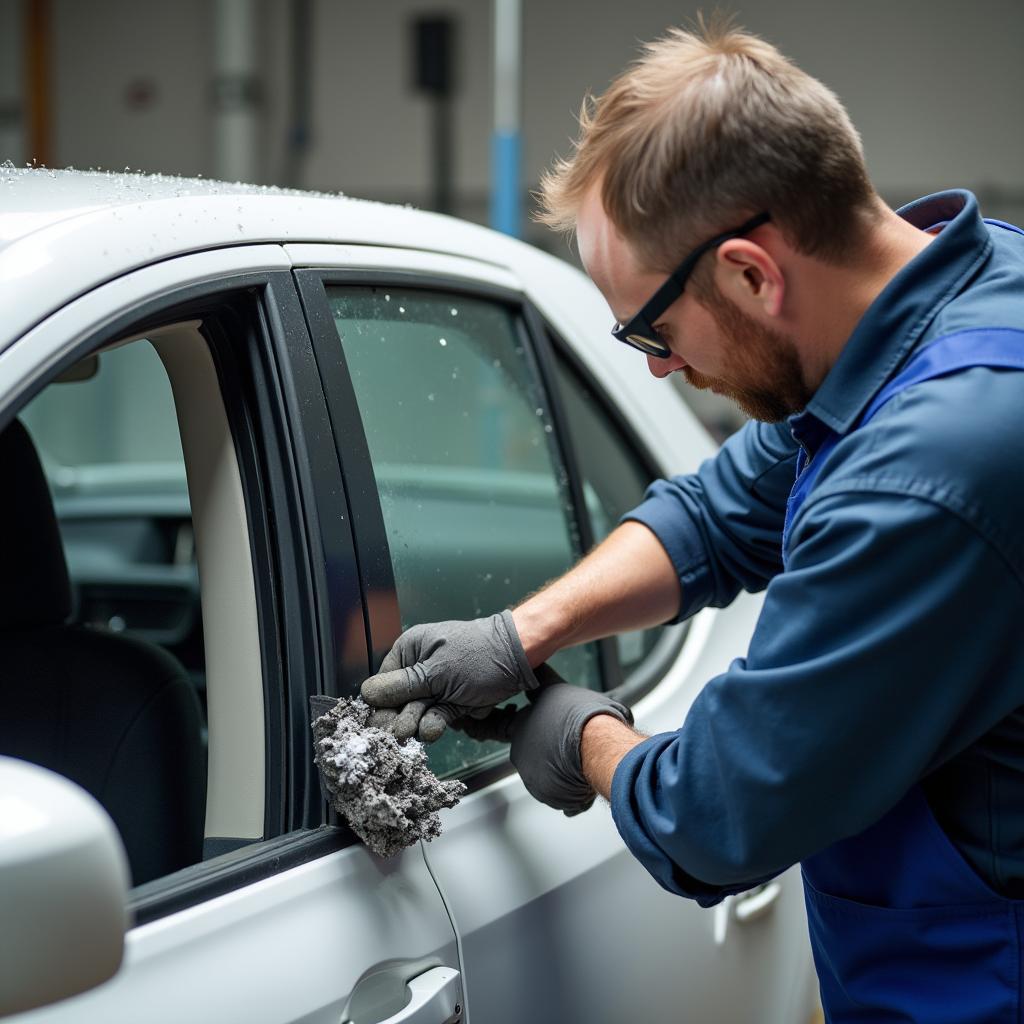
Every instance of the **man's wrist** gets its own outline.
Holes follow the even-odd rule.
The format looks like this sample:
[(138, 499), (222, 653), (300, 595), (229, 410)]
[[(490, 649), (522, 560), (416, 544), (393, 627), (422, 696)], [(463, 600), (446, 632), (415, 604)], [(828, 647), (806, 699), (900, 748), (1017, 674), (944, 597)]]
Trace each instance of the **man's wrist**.
[(560, 629), (556, 616), (537, 606), (536, 602), (529, 600), (512, 611), (513, 621), (521, 644), (532, 669), (545, 662), (557, 652), (563, 644), (559, 642)]
[(624, 756), (646, 738), (611, 713), (598, 713), (586, 722), (581, 734), (580, 749), (582, 771), (587, 780), (597, 793), (606, 799), (610, 799), (612, 782), (615, 771)]

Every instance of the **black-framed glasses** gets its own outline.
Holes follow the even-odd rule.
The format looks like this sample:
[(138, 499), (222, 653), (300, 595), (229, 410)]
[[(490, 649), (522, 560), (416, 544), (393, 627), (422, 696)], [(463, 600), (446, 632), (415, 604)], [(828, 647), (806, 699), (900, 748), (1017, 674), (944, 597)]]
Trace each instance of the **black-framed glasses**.
[(700, 245), (689, 254), (637, 314), (624, 325), (616, 322), (611, 333), (618, 340), (632, 346), (647, 355), (659, 358), (671, 358), (672, 351), (659, 336), (654, 326), (656, 321), (684, 290), (686, 282), (703, 254), (729, 240), (743, 235), (771, 220), (770, 213), (763, 212), (750, 219), (738, 228), (718, 235)]

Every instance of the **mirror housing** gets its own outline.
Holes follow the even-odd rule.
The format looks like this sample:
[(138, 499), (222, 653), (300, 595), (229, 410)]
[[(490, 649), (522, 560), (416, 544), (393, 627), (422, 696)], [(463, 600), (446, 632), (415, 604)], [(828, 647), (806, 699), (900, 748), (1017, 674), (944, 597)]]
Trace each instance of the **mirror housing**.
[(86, 991), (113, 977), (122, 961), (127, 924), (127, 895), (130, 884), (127, 857), (113, 822), (95, 799), (74, 783), (51, 771), (15, 758), (0, 757), (0, 1016), (37, 1008)]

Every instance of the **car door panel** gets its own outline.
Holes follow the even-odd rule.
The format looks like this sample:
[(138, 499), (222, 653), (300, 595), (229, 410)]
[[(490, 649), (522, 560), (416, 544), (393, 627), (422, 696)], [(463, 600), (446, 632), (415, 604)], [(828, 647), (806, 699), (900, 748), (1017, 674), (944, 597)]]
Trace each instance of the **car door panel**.
[[(719, 910), (701, 910), (695, 903), (667, 894), (627, 852), (603, 801), (585, 814), (570, 819), (532, 800), (517, 776), (510, 776), (464, 799), (459, 806), (442, 814), (443, 833), (426, 848), (427, 859), (448, 903), (461, 938), (469, 1019), (486, 1022), (638, 1019), (748, 1022), (797, 1021), (808, 997), (803, 985), (809, 974), (801, 881), (796, 867), (780, 877), (781, 895), (760, 919), (740, 923), (732, 912), (722, 935)], [(743, 597), (728, 611), (704, 611), (696, 618), (680, 658), (654, 690), (634, 706), (638, 728), (648, 734), (677, 728), (701, 684), (730, 663), (736, 629), (751, 621), (760, 601)]]
[[(114, 979), (91, 992), (32, 1014), (31, 1021), (47, 1024), (89, 1020), (115, 1024), (243, 1020), (251, 1024), (279, 1024), (284, 1021), (308, 1024), (338, 1024), (358, 981), (375, 966), (397, 960), (416, 964), (458, 965), (455, 933), (418, 846), (386, 862), (357, 845), (302, 865), (128, 932), (125, 963)], [(383, 1007), (382, 1011), (398, 1012), (401, 1006)]]

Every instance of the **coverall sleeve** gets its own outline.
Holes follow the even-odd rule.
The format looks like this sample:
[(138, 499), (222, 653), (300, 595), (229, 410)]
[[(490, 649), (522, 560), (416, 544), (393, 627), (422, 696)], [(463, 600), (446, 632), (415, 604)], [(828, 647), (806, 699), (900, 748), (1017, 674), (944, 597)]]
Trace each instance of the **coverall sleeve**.
[(622, 519), (641, 522), (654, 532), (670, 556), (681, 585), (681, 605), (674, 621), (684, 620), (706, 606), (725, 607), (741, 590), (762, 591), (773, 576), (782, 570), (780, 550), (786, 503), (794, 478), (797, 447), (786, 424), (767, 424), (751, 421), (725, 443), (716, 456), (704, 462), (696, 474), (657, 481), (648, 488), (643, 502)]
[(803, 506), (788, 570), (772, 579), (747, 656), (703, 687), (679, 731), (652, 736), (628, 753), (615, 772), (611, 797), (614, 820), (628, 847), (664, 888), (709, 905), (771, 877), (792, 864), (876, 822), (917, 781), (979, 738), (1020, 703), (1013, 687), (1024, 671), (1019, 634), (1024, 608), (1021, 580), (990, 542), (962, 518), (928, 498), (878, 491), (824, 496)]

